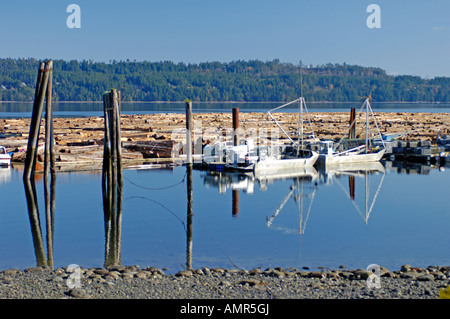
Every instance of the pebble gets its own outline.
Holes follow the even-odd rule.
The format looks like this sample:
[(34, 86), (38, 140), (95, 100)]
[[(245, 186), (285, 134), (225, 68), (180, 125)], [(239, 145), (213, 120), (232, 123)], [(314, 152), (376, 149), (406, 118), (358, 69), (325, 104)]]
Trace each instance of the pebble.
[(12, 276), (17, 275), (15, 274), (22, 272), (18, 269), (6, 269), (8, 270), (4, 270), (3, 273), (3, 274), (8, 276)]
[(190, 270), (181, 270), (183, 271), (179, 271), (176, 275), (176, 276), (181, 277), (191, 277), (193, 274), (194, 273)]
[(75, 298), (83, 298), (83, 299), (88, 297), (88, 295), (84, 289), (76, 288), (72, 288), (74, 289), (69, 290), (68, 295)]
[(418, 275), (417, 280), (422, 281), (434, 281), (435, 279), (433, 275), (429, 274), (424, 274), (419, 276)]

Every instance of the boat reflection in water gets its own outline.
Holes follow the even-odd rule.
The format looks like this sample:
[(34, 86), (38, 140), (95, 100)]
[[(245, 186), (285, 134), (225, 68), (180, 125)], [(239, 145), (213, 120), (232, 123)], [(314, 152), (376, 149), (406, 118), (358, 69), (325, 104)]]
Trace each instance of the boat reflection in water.
[(0, 165), (0, 185), (2, 184), (6, 184), (11, 181), (11, 167), (1, 167)]
[[(268, 228), (289, 233), (304, 234), (307, 222), (314, 205), (314, 201), (319, 188), (337, 184), (348, 197), (363, 220), (367, 224), (382, 186), (386, 171), (381, 162), (371, 162), (367, 163), (359, 163), (335, 165), (328, 165), (317, 170), (313, 167), (307, 167), (303, 169), (271, 171), (258, 174), (254, 172), (228, 172), (208, 171), (203, 174), (204, 185), (217, 188), (222, 195), (230, 189), (233, 193), (233, 216), (237, 217), (239, 210), (239, 191), (248, 194), (252, 194), (258, 186), (261, 191), (267, 191), (273, 183), (274, 187), (278, 181), (288, 180), (292, 182), (277, 208), (270, 214), (266, 215), (266, 224)], [(298, 215), (298, 223), (289, 225), (276, 223), (282, 213), (287, 214), (293, 213)], [(364, 209), (359, 206), (356, 196), (356, 187), (359, 183), (359, 179), (363, 180), (365, 190)], [(373, 175), (380, 175), (374, 195), (371, 190), (372, 183), (371, 179)], [(293, 201), (296, 208), (295, 213), (290, 205), (288, 212), (286, 206), (289, 201)], [(348, 177), (348, 188), (344, 187), (342, 180)]]
[[(281, 211), (284, 205), (291, 197), (303, 207), (303, 201), (302, 197), (305, 197), (305, 184), (309, 184), (313, 185), (314, 193), (317, 186), (317, 181), (320, 175), (313, 166), (308, 166), (303, 168), (289, 169), (283, 169), (255, 172), (226, 172), (208, 171), (203, 175), (204, 183), (207, 187), (214, 187), (218, 188), (221, 194), (225, 193), (229, 188), (233, 193), (233, 199), (232, 212), (234, 217), (238, 217), (239, 207), (239, 191), (249, 194), (253, 194), (255, 187), (259, 186), (260, 191), (265, 191), (269, 189), (269, 186), (283, 180), (292, 180), (294, 185), (290, 187), (289, 193), (285, 198), (277, 211), (271, 217), (267, 217), (267, 227), (275, 228), (273, 221)], [(308, 195), (312, 204), (314, 198), (314, 194)]]
[[(321, 182), (327, 184), (332, 184), (336, 183), (351, 200), (353, 205), (363, 220), (365, 224), (367, 224), (381, 189), (386, 174), (386, 170), (381, 162), (368, 162), (366, 163), (355, 163), (348, 165), (332, 165), (322, 168), (321, 173)], [(364, 212), (357, 203), (356, 198), (356, 187), (357, 179), (364, 179)], [(378, 184), (372, 195), (371, 186), (371, 177), (374, 175), (381, 175)], [(348, 177), (348, 191), (341, 182), (341, 178)]]

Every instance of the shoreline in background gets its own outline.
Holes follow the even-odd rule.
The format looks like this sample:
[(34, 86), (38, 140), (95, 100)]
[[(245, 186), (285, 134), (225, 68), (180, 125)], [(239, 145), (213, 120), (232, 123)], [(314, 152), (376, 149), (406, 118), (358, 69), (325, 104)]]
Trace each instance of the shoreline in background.
[[(192, 101), (193, 103), (204, 104), (221, 104), (219, 103), (228, 104), (264, 104), (268, 103), (281, 104), (289, 102), (290, 101)], [(389, 101), (379, 102), (373, 101), (370, 103), (377, 104), (437, 104), (450, 105), (450, 102), (414, 101), (416, 102), (402, 101)], [(185, 104), (185, 101), (121, 101), (121, 103), (130, 103), (142, 104), (146, 103), (151, 104)], [(362, 101), (307, 101), (307, 104), (315, 104), (319, 103), (328, 104), (355, 104), (362, 103)], [(87, 103), (103, 103), (103, 101), (58, 101), (52, 100), (52, 103), (78, 103), (82, 104)], [(0, 105), (2, 103), (34, 103), (34, 101), (0, 101)]]

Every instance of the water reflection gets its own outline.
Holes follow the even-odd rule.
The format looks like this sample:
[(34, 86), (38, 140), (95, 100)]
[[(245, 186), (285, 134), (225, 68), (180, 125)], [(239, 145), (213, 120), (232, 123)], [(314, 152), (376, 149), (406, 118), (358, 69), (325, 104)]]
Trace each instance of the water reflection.
[[(303, 169), (287, 170), (276, 170), (256, 174), (252, 172), (238, 172), (212, 171), (204, 172), (202, 177), (206, 187), (218, 189), (219, 193), (223, 194), (230, 190), (232, 191), (233, 217), (239, 209), (238, 204), (238, 191), (252, 195), (258, 186), (261, 191), (267, 191), (271, 185), (278, 187), (280, 181), (292, 181), (285, 196), (280, 199), (279, 206), (270, 214), (266, 217), (267, 221), (266, 226), (271, 229), (282, 231), (286, 233), (295, 233), (304, 235), (307, 222), (314, 205), (314, 201), (319, 188), (337, 184), (349, 199), (363, 220), (367, 224), (381, 190), (386, 172), (384, 165), (379, 162), (374, 163), (363, 163), (359, 164), (327, 166), (318, 170), (313, 167), (307, 167)], [(281, 213), (292, 213), (292, 211), (285, 212), (288, 201), (294, 201), (298, 221), (296, 225), (287, 225), (277, 224), (277, 219)], [(356, 188), (364, 188), (364, 208), (361, 208), (356, 197)], [(348, 179), (348, 187), (344, 186), (342, 179)], [(371, 181), (376, 174), (375, 184)], [(375, 185), (375, 190), (371, 189)]]
[(40, 216), (35, 180), (34, 178), (29, 179), (25, 178), (23, 179), (28, 211), (31, 230), (36, 259), (37, 266), (46, 266), (52, 268), (54, 267), (53, 254), (54, 213), (55, 207), (55, 175), (51, 174), (50, 181), (47, 176), (44, 180), (45, 187), (44, 190), (45, 200), (46, 222), (46, 228), (47, 256), (45, 250), (44, 239), (41, 227)]
[(104, 267), (121, 266), (121, 240), (122, 218), (123, 185), (122, 170), (118, 170), (115, 174), (109, 170), (105, 170), (102, 176), (102, 190), (104, 214), (105, 232), (105, 256)]
[[(328, 184), (335, 183), (339, 186), (351, 201), (356, 210), (367, 225), (370, 217), (384, 181), (386, 170), (382, 163), (378, 162), (374, 162), (372, 163), (355, 163), (351, 165), (338, 165), (324, 168), (322, 174), (324, 183)], [(357, 179), (364, 180), (364, 212), (356, 201), (356, 189)], [(373, 195), (371, 187), (373, 183), (371, 183), (372, 176), (381, 174), (381, 178), (378, 179), (378, 184)], [(340, 180), (346, 177), (348, 178), (348, 191), (347, 189)]]
[(0, 185), (6, 184), (11, 181), (11, 167), (0, 167)]
[[(313, 204), (317, 190), (317, 182), (312, 183), (313, 179), (303, 177), (296, 177), (292, 178), (293, 184), (290, 188), (290, 190), (274, 213), (267, 220), (267, 227), (275, 230), (279, 230), (288, 233), (297, 233), (301, 235), (305, 233), (306, 226)], [(296, 205), (298, 217), (298, 228), (292, 227), (296, 225), (287, 225), (276, 226), (276, 219), (282, 211), (289, 199), (292, 199)]]
[(186, 236), (187, 240), (186, 259), (186, 265), (187, 269), (192, 269), (192, 259), (193, 237), (193, 167), (192, 163), (186, 165), (187, 177), (187, 223)]
[[(221, 194), (224, 194), (229, 188), (232, 192), (232, 216), (237, 218), (239, 211), (239, 191), (249, 194), (254, 193), (256, 186), (262, 191), (267, 191), (271, 185), (284, 180), (290, 180), (292, 183), (287, 194), (281, 201), (280, 205), (271, 215), (266, 217), (268, 228), (285, 232), (303, 234), (305, 230), (307, 221), (311, 210), (318, 184), (320, 173), (313, 167), (304, 167), (306, 168), (288, 169), (283, 169), (258, 172), (231, 172), (209, 171), (203, 174), (204, 184), (208, 187), (213, 187), (218, 189)], [(293, 225), (277, 225), (276, 220), (279, 214), (281, 214), (287, 202), (292, 199), (297, 206), (298, 222), (298, 228), (293, 227)]]
[[(375, 234), (389, 238), (404, 230), (396, 229), (390, 233), (383, 230), (380, 221), (391, 210), (392, 193), (391, 188), (407, 174), (430, 174), (435, 168), (418, 164), (387, 162), (368, 165), (335, 167), (324, 170), (307, 169), (300, 172), (284, 171), (262, 175), (208, 171), (197, 172), (189, 167), (177, 168), (169, 175), (158, 170), (133, 172), (125, 170), (125, 177), (136, 176), (135, 185), (150, 178), (158, 187), (168, 181), (168, 176), (174, 176), (182, 181), (173, 185), (183, 185), (183, 189), (164, 189), (164, 196), (155, 199), (164, 203), (177, 215), (183, 214), (182, 219), (187, 221), (181, 234), (171, 221), (172, 215), (167, 219), (154, 218), (149, 214), (145, 216), (164, 233), (163, 242), (171, 253), (167, 256), (162, 253), (143, 253), (148, 247), (136, 245), (126, 246), (128, 263), (138, 260), (138, 264), (145, 264), (147, 259), (154, 260), (164, 266), (172, 259), (186, 258), (183, 268), (192, 269), (194, 260), (198, 259), (202, 266), (209, 266), (222, 252), (235, 263), (250, 263), (243, 268), (253, 267), (256, 261), (264, 265), (264, 260), (283, 262), (283, 254), (289, 257), (286, 265), (292, 263), (292, 254), (297, 252), (297, 239), (301, 237), (302, 264), (324, 256), (310, 252), (317, 247), (322, 249), (319, 234), (324, 234), (325, 247), (335, 247), (341, 254), (346, 248), (337, 247), (341, 240), (344, 244), (353, 239), (369, 238)], [(115, 186), (120, 190), (114, 200), (108, 194), (108, 189), (115, 189), (114, 185), (103, 189), (103, 193), (93, 197), (103, 198), (105, 244), (102, 239), (93, 243), (87, 239), (89, 245), (104, 244), (104, 265), (108, 267), (122, 264), (122, 217), (129, 216), (127, 227), (133, 222), (133, 214), (127, 214), (128, 206), (122, 207), (122, 193), (131, 194), (130, 198), (136, 197), (149, 199), (145, 194), (140, 197), (134, 189), (120, 183), (121, 178), (117, 178)], [(34, 249), (38, 266), (47, 265), (53, 267), (54, 202), (55, 182), (49, 184), (49, 209), (45, 215), (47, 223), (43, 222), (44, 214), (40, 218), (34, 181), (32, 180), (24, 184), (26, 195)], [(205, 197), (207, 202), (219, 204), (215, 215), (202, 209)], [(127, 242), (146, 236), (152, 235), (127, 231)], [(99, 225), (94, 225), (94, 233), (102, 233), (103, 223), (101, 207)], [(211, 190), (215, 193), (237, 193), (237, 197), (211, 196)], [(203, 239), (211, 233), (205, 227), (216, 227), (210, 242)], [(93, 187), (99, 188), (99, 179), (94, 178)], [(60, 233), (71, 226), (60, 224)], [(89, 227), (81, 222), (79, 226), (82, 232)], [(197, 200), (194, 207), (193, 190), (195, 186)], [(330, 259), (335, 258), (329, 253), (320, 251)], [(194, 229), (193, 224), (194, 216), (199, 227)], [(216, 262), (219, 267), (225, 263), (223, 259)], [(351, 230), (346, 232), (340, 232), (340, 227)], [(133, 209), (149, 209), (144, 205)], [(213, 247), (212, 243), (219, 245), (220, 251)], [(233, 227), (232, 237), (227, 227)], [(193, 257), (193, 245), (198, 256)], [(89, 258), (81, 251), (82, 259)], [(373, 216), (379, 217), (378, 222), (374, 222)], [(328, 243), (333, 237), (337, 242)], [(389, 214), (389, 218), (396, 218), (394, 214)], [(58, 246), (66, 246), (63, 241)], [(171, 242), (176, 237), (176, 243)]]

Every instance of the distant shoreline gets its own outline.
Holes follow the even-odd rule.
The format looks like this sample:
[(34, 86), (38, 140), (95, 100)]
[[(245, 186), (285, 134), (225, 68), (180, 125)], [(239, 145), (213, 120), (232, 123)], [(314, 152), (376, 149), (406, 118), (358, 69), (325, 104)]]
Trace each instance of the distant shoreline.
[[(254, 101), (256, 102), (248, 101), (192, 101), (193, 103), (204, 104), (262, 104), (269, 103), (278, 104), (287, 103), (287, 101)], [(418, 101), (414, 102), (402, 101), (392, 101), (388, 102), (371, 102), (377, 104), (437, 104), (450, 105), (450, 102), (436, 102)], [(131, 104), (184, 104), (184, 101), (122, 101), (122, 103)], [(318, 103), (327, 104), (362, 104), (361, 101), (319, 101), (307, 101), (308, 104), (320, 104)], [(103, 101), (51, 101), (56, 104), (73, 103), (77, 103), (81, 104), (92, 103), (103, 103)], [(0, 101), (0, 104), (5, 103), (35, 103), (32, 101)]]

